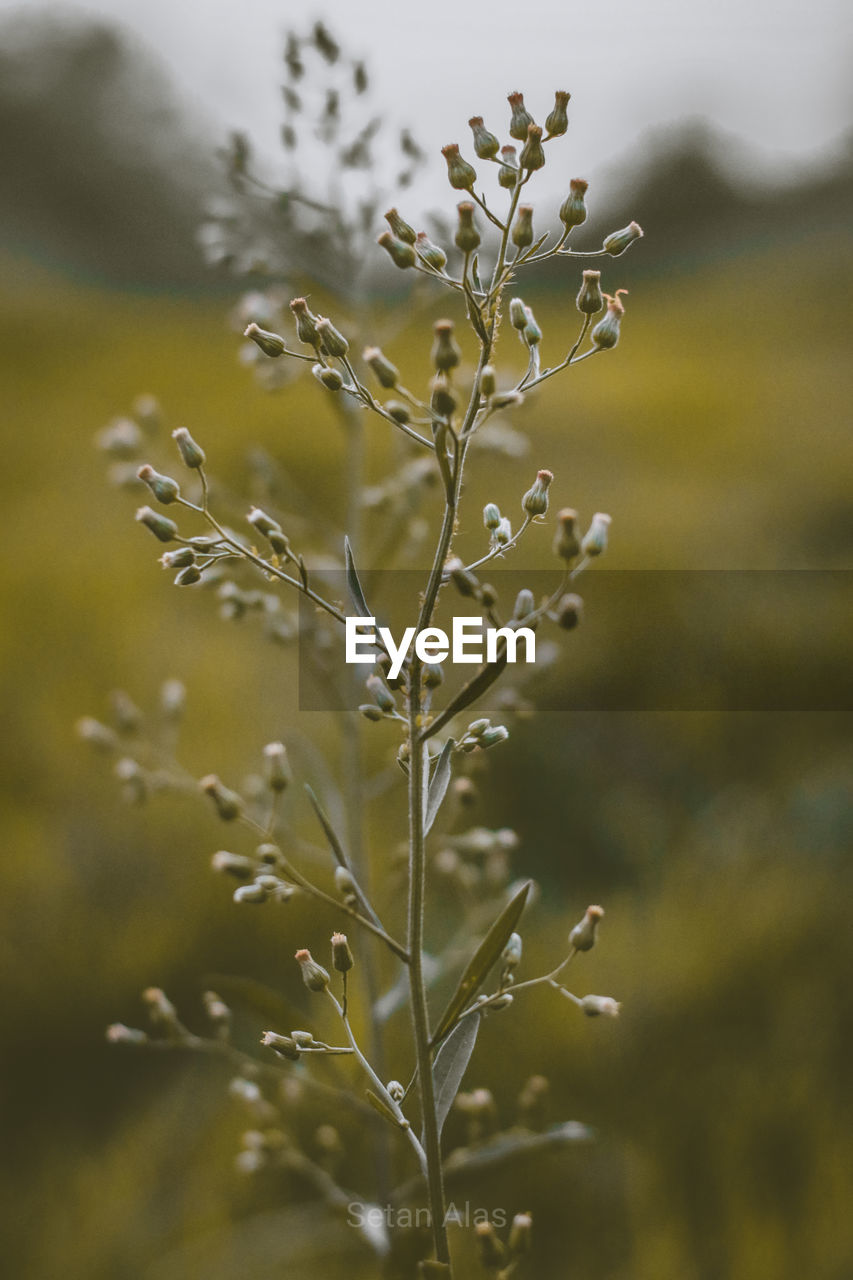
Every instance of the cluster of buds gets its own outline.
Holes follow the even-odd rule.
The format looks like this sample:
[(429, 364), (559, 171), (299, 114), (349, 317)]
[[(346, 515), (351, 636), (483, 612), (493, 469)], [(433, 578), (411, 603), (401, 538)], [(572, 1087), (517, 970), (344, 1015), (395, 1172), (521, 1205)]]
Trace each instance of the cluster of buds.
[(474, 1229), (477, 1242), (480, 1262), (484, 1269), (493, 1275), (508, 1275), (522, 1257), (529, 1253), (531, 1247), (532, 1229), (532, 1215), (528, 1212), (516, 1214), (512, 1221), (506, 1244), (501, 1240), (491, 1222), (485, 1221), (477, 1223)]
[(211, 864), (213, 871), (240, 882), (233, 894), (234, 902), (241, 905), (259, 905), (269, 901), (287, 902), (298, 890), (286, 877), (287, 871), (285, 859), (277, 845), (267, 842), (259, 844), (252, 857), (226, 850), (218, 850), (212, 855)]
[(505, 741), (509, 738), (509, 730), (503, 725), (493, 725), (488, 717), (482, 717), (472, 722), (458, 742), (457, 749), (465, 753), (469, 753), (478, 749), (485, 750)]

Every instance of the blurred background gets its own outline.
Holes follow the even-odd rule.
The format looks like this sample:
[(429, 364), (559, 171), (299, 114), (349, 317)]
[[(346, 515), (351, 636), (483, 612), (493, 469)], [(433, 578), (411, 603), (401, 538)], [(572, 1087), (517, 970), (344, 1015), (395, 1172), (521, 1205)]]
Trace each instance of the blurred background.
[[(128, 1280), (375, 1274), (375, 1267), (293, 1178), (243, 1176), (234, 1163), (246, 1123), (222, 1063), (108, 1047), (107, 1023), (142, 1024), (141, 988), (162, 985), (197, 1029), (202, 990), (232, 992), (245, 1047), (272, 1020), (313, 1014), (291, 970), (296, 944), (322, 949), (334, 920), (297, 901), (279, 910), (238, 910), (208, 860), (233, 835), (191, 797), (164, 795), (128, 808), (111, 768), (74, 736), (81, 715), (109, 719), (112, 691), (123, 688), (149, 719), (166, 676), (189, 690), (181, 757), (189, 772), (240, 781), (275, 737), (336, 814), (340, 718), (299, 710), (295, 652), (267, 642), (257, 618), (221, 620), (213, 592), (173, 592), (132, 512), (143, 496), (122, 481), (122, 431), (103, 437), (108, 422), (130, 418), (153, 463), (173, 472), (167, 431), (185, 424), (205, 446), (225, 504), (273, 497), (319, 566), (339, 552), (351, 459), (329, 400), (310, 378), (265, 387), (238, 331), (300, 290), (362, 342), (377, 336), (411, 381), (426, 385), (431, 323), (449, 304), (428, 285), (411, 293), (371, 246), (388, 203), (440, 233), (455, 204), (437, 151), (477, 112), (503, 131), (506, 92), (521, 88), (537, 116), (561, 87), (573, 90), (570, 135), (542, 176), (539, 209), (556, 208), (572, 175), (591, 180), (586, 244), (635, 217), (646, 239), (606, 267), (605, 287), (630, 289), (621, 347), (532, 397), (473, 470), (459, 545), (480, 554), (483, 501), (511, 512), (539, 466), (553, 469), (558, 502), (614, 515), (610, 570), (676, 570), (652, 590), (589, 600), (583, 628), (524, 696), (543, 713), (511, 715), (511, 742), (487, 757), (470, 823), (518, 831), (512, 870), (541, 884), (524, 965), (548, 965), (588, 902), (604, 902), (606, 931), (577, 981), (625, 1002), (619, 1022), (587, 1021), (539, 993), (486, 1027), (465, 1085), (492, 1088), (503, 1126), (532, 1072), (550, 1079), (552, 1119), (591, 1124), (596, 1140), (453, 1190), (456, 1198), (536, 1212), (535, 1274), (593, 1280), (848, 1280), (853, 1273), (851, 1109), (851, 733), (849, 573), (853, 565), (853, 440), (850, 429), (851, 16), (840, 3), (678, 5), (436, 4), (415, 19), (370, 0), (298, 16), (272, 5), (113, 3), (0, 9), (0, 236), (4, 405), (3, 756), (4, 1256), (17, 1277)], [(374, 161), (336, 173), (330, 133), (300, 123), (310, 93), (349, 58), (364, 62), (370, 83), (355, 103)], [(559, 262), (525, 285), (552, 360), (575, 335), (578, 267)], [(367, 836), (380, 896), (395, 913), (395, 852), (404, 833), (400, 788), (367, 805)], [(749, 673), (820, 671), (820, 697), (727, 698), (724, 652)], [(321, 16), (347, 52), (334, 62), (306, 44), (301, 108), (282, 99), (289, 28), (306, 37)], [(708, 664), (690, 708), (660, 695), (660, 652), (674, 668), (687, 648)], [(762, 571), (747, 609), (743, 588), (707, 593), (684, 585), (698, 571)], [(405, 457), (369, 422), (365, 478), (376, 488)], [(306, 1145), (330, 1118), (356, 1154), (366, 1141), (358, 1123), (303, 1105), (298, 1116)], [(368, 724), (364, 755), (372, 773), (393, 763), (392, 733)], [(522, 543), (513, 569), (548, 567), (550, 534)], [(348, 211), (332, 230), (291, 197), (294, 190)], [(276, 203), (240, 173), (245, 134), (261, 181), (292, 191)], [(361, 531), (366, 564), (382, 549), (380, 497)], [(780, 575), (795, 570), (828, 587), (828, 612)], [(435, 899), (435, 946), (452, 926), (453, 900), (445, 885)], [(295, 793), (292, 822), (314, 840), (310, 812)], [(149, 440), (151, 410), (139, 395), (157, 397), (164, 421)], [(359, 1155), (344, 1155), (343, 1180), (358, 1183)], [(505, 360), (520, 371), (523, 352), (507, 334)], [(400, 1035), (390, 1046), (395, 1070), (407, 1069)], [(435, 521), (436, 497), (417, 515)]]

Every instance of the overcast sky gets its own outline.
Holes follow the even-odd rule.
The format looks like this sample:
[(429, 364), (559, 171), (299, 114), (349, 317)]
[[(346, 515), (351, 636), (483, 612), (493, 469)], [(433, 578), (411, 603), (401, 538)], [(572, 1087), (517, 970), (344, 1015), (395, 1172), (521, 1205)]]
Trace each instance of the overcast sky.
[[(365, 55), (373, 71), (381, 102), (394, 103), (394, 118), (414, 126), (417, 137), (437, 143), (467, 136), (466, 119), (475, 112), (502, 122), (506, 92), (523, 89), (536, 116), (546, 113), (554, 88), (572, 90), (573, 164), (587, 172), (625, 153), (646, 129), (698, 113), (756, 148), (777, 165), (801, 161), (831, 146), (851, 123), (850, 65), (853, 60), (853, 5), (847, 0), (539, 0), (327, 0), (307, 5), (289, 0), (92, 0), (82, 5), (61, 0), (52, 7), (114, 17), (134, 32), (168, 64), (187, 97), (212, 115), (220, 128), (240, 127), (272, 142), (280, 113), (277, 91), (282, 30), (322, 15), (353, 52)], [(0, 0), (0, 9), (22, 8), (21, 4)]]

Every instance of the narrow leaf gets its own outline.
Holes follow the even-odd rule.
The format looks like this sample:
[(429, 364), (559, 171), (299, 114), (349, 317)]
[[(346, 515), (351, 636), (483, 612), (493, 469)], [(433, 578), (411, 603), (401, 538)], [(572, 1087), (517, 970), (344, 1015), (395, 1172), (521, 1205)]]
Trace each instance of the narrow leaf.
[(383, 1118), (398, 1128), (404, 1127), (396, 1115), (378, 1095), (369, 1089), (366, 1089), (366, 1095), (369, 1103)]
[(474, 1049), (481, 1021), (480, 1013), (472, 1013), (460, 1020), (444, 1041), (435, 1059), (433, 1070), (436, 1112), (439, 1136), (457, 1094)]
[(469, 962), (432, 1038), (431, 1045), (436, 1045), (454, 1025), (458, 1017), (482, 984), (492, 967), (496, 963), (521, 917), (529, 893), (531, 882), (527, 881), (513, 897), (493, 924)]
[(424, 835), (428, 834), (434, 822), (447, 791), (451, 777), (451, 759), (453, 750), (456, 744), (454, 738), (449, 738), (445, 743), (433, 771), (428, 790), (424, 823)]
[(350, 870), (349, 862), (340, 840), (337, 835), (311, 786), (307, 783), (303, 786), (317, 817), (323, 829), (334, 857), (339, 866)]
[(351, 545), (348, 537), (345, 537), (345, 548), (346, 580), (351, 599), (357, 614), (362, 617), (373, 617), (366, 601), (354, 562)]
[(422, 735), (422, 742), (435, 734), (457, 714), (479, 698), (495, 681), (500, 676), (507, 664), (507, 649), (504, 643), (495, 662), (484, 665), (468, 683), (466, 683), (439, 715), (427, 726)]

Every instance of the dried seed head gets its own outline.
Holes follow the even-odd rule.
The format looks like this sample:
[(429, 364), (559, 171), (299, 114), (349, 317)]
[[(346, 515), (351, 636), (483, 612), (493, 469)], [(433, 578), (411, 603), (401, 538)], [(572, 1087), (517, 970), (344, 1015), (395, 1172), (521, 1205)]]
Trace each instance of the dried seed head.
[(437, 370), (441, 372), (448, 372), (457, 366), (461, 359), (461, 351), (454, 337), (454, 326), (451, 320), (438, 320), (434, 326), (434, 341), (431, 352), (431, 359)]
[(510, 136), (519, 141), (527, 141), (529, 125), (534, 124), (533, 118), (527, 110), (524, 104), (523, 93), (515, 92), (508, 95), (508, 101), (512, 112), (509, 130)]
[(527, 139), (519, 157), (520, 168), (531, 172), (542, 168), (545, 164), (545, 153), (542, 144), (542, 128), (532, 123), (528, 127)]
[(604, 1016), (610, 1018), (618, 1017), (622, 1006), (613, 998), (594, 995), (588, 995), (581, 998), (581, 1008), (588, 1017)]
[(605, 238), (602, 246), (607, 253), (614, 257), (622, 254), (636, 240), (642, 237), (644, 233), (638, 223), (632, 221), (627, 227), (612, 233)]
[(539, 470), (536, 479), (531, 487), (525, 494), (522, 500), (522, 509), (531, 517), (543, 516), (548, 511), (548, 491), (553, 480), (553, 473), (548, 470)]
[(481, 243), (481, 237), (475, 221), (474, 212), (474, 204), (468, 201), (464, 201), (457, 204), (458, 220), (458, 225), (455, 237), (455, 244), (460, 251), (467, 254), (475, 252)]
[(473, 134), (473, 143), (475, 154), (481, 159), (492, 159), (497, 155), (500, 145), (498, 138), (486, 129), (481, 116), (474, 116), (468, 122)]
[(157, 500), (165, 505), (174, 502), (180, 494), (180, 489), (178, 483), (170, 477), (157, 472), (150, 465), (146, 464), (137, 469), (137, 477), (147, 485)]
[(204, 466), (206, 459), (205, 453), (192, 437), (187, 428), (181, 427), (172, 432), (172, 437), (175, 442), (183, 462), (189, 469), (197, 469)]
[(254, 342), (265, 355), (271, 358), (277, 358), (284, 354), (287, 349), (284, 339), (276, 333), (262, 329), (256, 323), (251, 322), (244, 331), (244, 337)]
[(333, 966), (337, 972), (345, 973), (352, 969), (354, 962), (353, 955), (346, 935), (337, 931), (331, 938)]
[(460, 155), (458, 144), (448, 144), (442, 148), (442, 154), (446, 161), (450, 185), (457, 190), (471, 190), (477, 178), (476, 172), (472, 165)]
[(585, 203), (585, 194), (588, 188), (588, 184), (585, 180), (577, 178), (570, 180), (570, 190), (559, 211), (559, 216), (565, 227), (567, 232), (584, 223), (587, 217), (587, 209)]
[(588, 557), (594, 557), (602, 554), (607, 550), (609, 529), (611, 522), (611, 517), (605, 513), (595, 513), (593, 517), (589, 528), (582, 542), (582, 553)]
[(414, 230), (401, 216), (396, 208), (392, 208), (386, 212), (384, 216), (389, 225), (391, 231), (396, 238), (410, 245), (416, 244), (416, 234)]
[(569, 943), (575, 950), (585, 952), (593, 948), (597, 940), (597, 933), (600, 922), (604, 914), (603, 908), (598, 905), (591, 905), (587, 909), (583, 918), (571, 931), (569, 937)]
[(398, 385), (400, 375), (396, 367), (389, 361), (379, 347), (369, 347), (364, 350), (362, 358), (383, 388), (392, 389)]
[(581, 546), (577, 534), (577, 512), (568, 508), (564, 508), (558, 514), (557, 519), (558, 523), (553, 545), (553, 549), (555, 554), (569, 563), (580, 554)]
[(581, 288), (577, 296), (576, 303), (578, 309), (582, 314), (590, 316), (600, 311), (604, 306), (604, 299), (600, 287), (600, 271), (594, 270), (584, 270)]
[(295, 958), (300, 967), (303, 980), (308, 989), (316, 992), (320, 992), (326, 989), (329, 983), (329, 973), (313, 959), (310, 952), (306, 949), (301, 949), (295, 954)]
[(143, 506), (137, 510), (135, 519), (151, 531), (158, 540), (165, 543), (173, 541), (178, 536), (178, 527), (176, 523), (147, 506)]
[(571, 96), (568, 91), (555, 91), (555, 105), (545, 122), (545, 128), (549, 136), (560, 136), (566, 133), (568, 126), (567, 107)]

